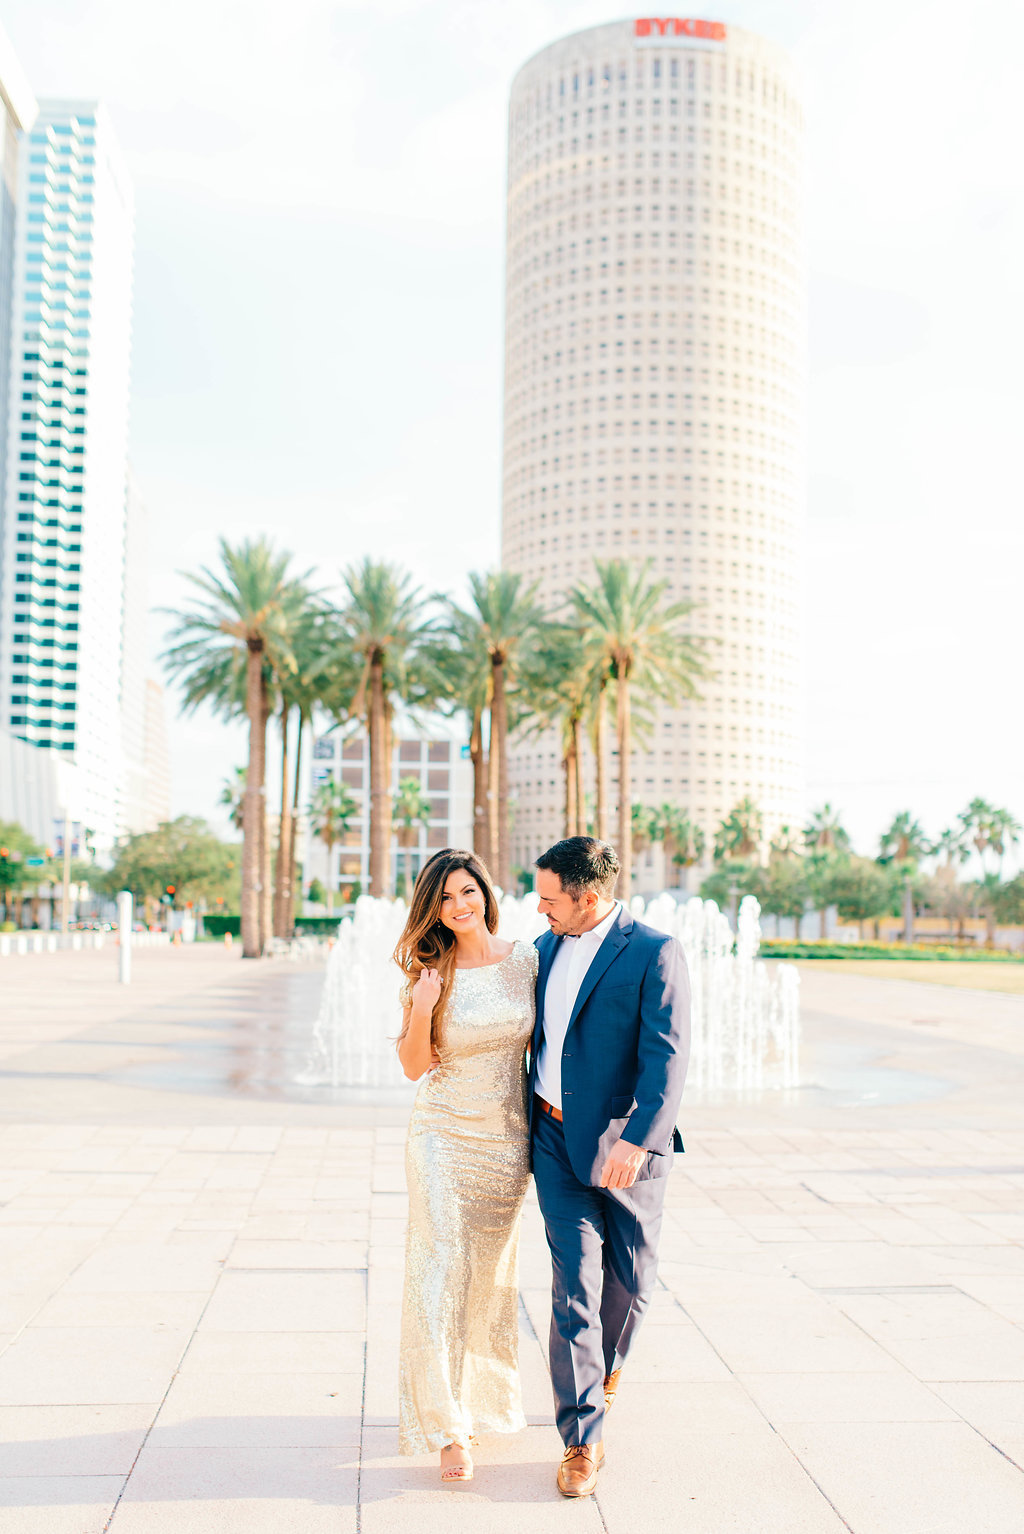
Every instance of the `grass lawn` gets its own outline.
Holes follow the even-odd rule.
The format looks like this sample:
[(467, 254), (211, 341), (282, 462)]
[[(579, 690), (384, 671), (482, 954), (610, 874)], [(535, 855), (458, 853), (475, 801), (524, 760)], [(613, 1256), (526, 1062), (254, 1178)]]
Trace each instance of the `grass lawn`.
[(1024, 995), (1024, 965), (983, 961), (875, 959), (861, 960), (801, 960), (796, 961), (800, 969), (823, 970), (952, 986)]

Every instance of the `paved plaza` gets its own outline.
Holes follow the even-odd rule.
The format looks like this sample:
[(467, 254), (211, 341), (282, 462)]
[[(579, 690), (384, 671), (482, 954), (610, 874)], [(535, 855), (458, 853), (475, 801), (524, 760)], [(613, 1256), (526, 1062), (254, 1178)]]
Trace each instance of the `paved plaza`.
[(596, 1499), (566, 1503), (552, 1484), (559, 1451), (544, 1357), (548, 1269), (536, 1204), (527, 1207), (522, 1268), (522, 1358), (529, 1429), (511, 1440), (483, 1440), (472, 1485), (442, 1489), (432, 1460), (400, 1460), (396, 1453), (396, 1378), (403, 1233), (403, 1106), (296, 1086), (321, 985), (318, 966), (278, 960), (248, 964), (214, 946), (138, 952), (132, 987), (117, 987), (114, 952), (22, 956), (0, 966), (0, 1522), (4, 1534), (433, 1534), (575, 1531), (605, 1534), (1020, 1534), (1024, 1521), (1024, 1000), (1019, 996), (829, 972), (804, 973), (805, 1085), (794, 1093), (683, 1101), (686, 1150), (670, 1182), (659, 1289), (607, 1431), (608, 1460)]

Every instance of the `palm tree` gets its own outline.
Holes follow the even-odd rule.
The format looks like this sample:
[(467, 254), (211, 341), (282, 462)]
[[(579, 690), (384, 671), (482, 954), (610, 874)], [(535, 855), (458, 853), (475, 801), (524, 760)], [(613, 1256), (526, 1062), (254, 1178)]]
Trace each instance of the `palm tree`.
[(397, 840), (405, 855), (405, 899), (410, 900), (413, 886), (412, 865), (412, 851), (419, 841), (419, 827), (428, 827), (431, 814), (431, 803), (424, 793), (419, 777), (410, 775), (401, 780), (393, 804), (393, 816), (398, 825)]
[(646, 850), (661, 839), (662, 833), (657, 810), (652, 807), (639, 803), (634, 803), (631, 807), (631, 837), (633, 850), (637, 852)]
[(819, 854), (848, 852), (851, 844), (849, 835), (842, 825), (838, 812), (834, 810), (830, 803), (826, 803), (812, 813), (804, 830), (804, 844), (810, 852)]
[(631, 844), (633, 853), (639, 853), (647, 850), (662, 839), (662, 828), (657, 809), (640, 803), (633, 803), (631, 807)]
[(520, 692), (529, 721), (528, 734), (536, 734), (555, 727), (559, 731), (564, 782), (564, 833), (566, 837), (586, 834), (587, 819), (583, 753), (583, 735), (591, 678), (590, 658), (577, 630), (572, 626), (551, 621), (539, 627), (536, 645), (520, 669)]
[(763, 822), (760, 810), (749, 796), (745, 796), (733, 808), (719, 826), (714, 843), (714, 856), (717, 861), (752, 859), (758, 853), (763, 835)]
[(920, 824), (907, 810), (897, 814), (880, 839), (880, 863), (915, 864), (922, 858), (929, 856), (934, 849), (926, 837)]
[(769, 845), (769, 861), (787, 860), (799, 856), (803, 846), (806, 842), (806, 834), (802, 837), (798, 831), (787, 824), (782, 824)]
[(983, 798), (975, 797), (959, 817), (965, 835), (974, 847), (978, 855), (983, 874), (985, 870), (984, 855), (986, 849), (992, 845), (991, 837), (995, 807)]
[(679, 806), (665, 802), (654, 812), (657, 818), (658, 837), (663, 846), (665, 869), (665, 885), (669, 884), (668, 871), (669, 863), (684, 869), (699, 862), (704, 855), (705, 845), (704, 833)]
[(1021, 837), (1022, 827), (1008, 809), (995, 807), (992, 812), (989, 831), (990, 845), (997, 858), (997, 875), (1000, 882), (1002, 877), (1002, 860), (1006, 853)]
[(489, 838), (493, 869), (498, 885), (508, 890), (511, 880), (508, 767), (509, 693), (514, 692), (521, 656), (535, 641), (544, 616), (535, 601), (536, 583), (524, 589), (521, 574), (505, 571), (471, 574), (469, 580), (473, 618), (479, 621), (481, 637), (487, 651), (490, 668), (490, 729), (488, 750), (490, 826)]
[(228, 819), (235, 830), (242, 832), (244, 817), (244, 801), (247, 777), (247, 769), (242, 766), (236, 766), (231, 773), (223, 782), (218, 802), (228, 810)]
[(348, 786), (332, 777), (320, 783), (315, 790), (310, 800), (310, 822), (313, 833), (325, 846), (327, 853), (327, 911), (329, 916), (333, 911), (333, 871), (332, 848), (346, 836), (361, 807)]
[[(390, 891), (391, 802), (391, 773), (394, 709), (397, 700), (412, 706), (433, 704), (447, 691), (427, 648), (435, 629), (425, 615), (426, 599), (410, 583), (410, 577), (393, 564), (366, 559), (361, 564), (350, 567), (342, 576), (348, 597), (339, 616), (344, 646), (361, 659), (361, 674), (348, 706), (349, 713), (364, 720), (369, 740), (370, 809), (370, 895), (384, 898)], [(337, 711), (337, 699), (330, 705)]]
[(598, 840), (607, 842), (609, 835), (607, 773), (608, 754), (607, 733), (607, 712), (608, 690), (613, 674), (606, 662), (596, 671), (593, 680), (591, 722), (591, 736), (595, 765), (595, 834)]
[(446, 633), (444, 642), (437, 647), (435, 664), (439, 674), (448, 684), (448, 709), (465, 710), (469, 720), (468, 748), (473, 770), (474, 804), (472, 839), (473, 849), (488, 867), (491, 859), (488, 799), (488, 766), (485, 739), (484, 720), (490, 706), (492, 674), (490, 659), (479, 616), (463, 611), (449, 598), (446, 603)]
[(943, 857), (943, 867), (951, 876), (955, 866), (964, 864), (969, 856), (969, 850), (965, 844), (965, 834), (963, 828), (950, 827), (943, 830), (933, 845), (932, 852)]
[(1003, 887), (999, 874), (988, 871), (974, 885), (975, 899), (985, 922), (985, 946), (992, 949), (995, 945), (997, 912), (1000, 893)]
[(201, 595), (194, 608), (174, 613), (175, 620), (163, 658), (169, 671), (183, 681), (183, 708), (189, 713), (207, 701), (218, 711), (234, 717), (244, 679), (244, 709), (249, 725), (249, 748), (243, 821), (241, 918), (243, 957), (259, 957), (269, 934), (269, 860), (266, 833), (265, 792), (266, 730), (273, 676), (286, 675), (295, 668), (289, 629), (308, 597), (304, 582), (289, 574), (290, 555), (275, 552), (267, 539), (243, 540), (238, 546), (219, 540), (220, 571), (205, 568), (186, 577)]
[(576, 586), (568, 596), (586, 642), (595, 650), (597, 673), (606, 667), (616, 686), (616, 729), (619, 759), (618, 848), (621, 867), (620, 889), (624, 900), (630, 899), (632, 875), (632, 810), (630, 774), (632, 750), (632, 696), (634, 687), (643, 695), (674, 701), (697, 697), (697, 680), (707, 675), (705, 642), (683, 631), (695, 604), (687, 601), (663, 605), (666, 583), (649, 580), (649, 561), (638, 569), (621, 558), (607, 561), (594, 560), (598, 579), (593, 587)]
[[(293, 624), (292, 643), (296, 669), (279, 682), (279, 717), (282, 745), (280, 832), (274, 886), (274, 933), (282, 938), (293, 934), (297, 863), (297, 831), (300, 799), (303, 737), (316, 705), (328, 693), (353, 688), (354, 664), (336, 632), (331, 614), (312, 598)], [(289, 783), (289, 748), (293, 715), (296, 727), (293, 783)]]
[(904, 942), (911, 943), (914, 939), (915, 896), (914, 877), (917, 864), (921, 858), (929, 856), (935, 850), (927, 839), (919, 822), (907, 810), (897, 814), (880, 839), (878, 861), (882, 866), (891, 865), (902, 875), (904, 887)]

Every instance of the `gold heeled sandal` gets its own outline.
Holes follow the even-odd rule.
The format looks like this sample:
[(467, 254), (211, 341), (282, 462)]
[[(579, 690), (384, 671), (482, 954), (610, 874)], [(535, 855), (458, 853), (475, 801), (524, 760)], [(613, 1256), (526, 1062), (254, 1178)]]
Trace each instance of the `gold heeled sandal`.
[[(448, 1484), (461, 1483), (472, 1481), (474, 1474), (474, 1468), (472, 1460), (468, 1454), (468, 1450), (464, 1450), (468, 1459), (468, 1464), (442, 1465), (440, 1473), (441, 1481)], [(442, 1454), (448, 1450), (463, 1446), (454, 1444), (449, 1444), (442, 1450)]]

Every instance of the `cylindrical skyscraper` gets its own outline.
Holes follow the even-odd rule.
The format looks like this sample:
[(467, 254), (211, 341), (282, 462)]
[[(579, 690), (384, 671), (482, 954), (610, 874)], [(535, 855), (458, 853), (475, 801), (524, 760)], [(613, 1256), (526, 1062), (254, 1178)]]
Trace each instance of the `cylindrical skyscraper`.
[[(802, 786), (799, 634), (805, 321), (799, 197), (802, 120), (791, 63), (780, 49), (756, 35), (717, 22), (675, 18), (625, 21), (577, 32), (539, 52), (518, 72), (510, 99), (502, 564), (535, 580), (551, 606), (573, 583), (592, 580), (594, 558), (647, 559), (674, 599), (693, 600), (692, 632), (711, 638), (714, 673), (699, 702), (657, 707), (649, 740), (631, 759), (633, 801), (679, 804), (710, 838), (735, 803), (749, 795), (763, 813), (765, 836), (799, 816)], [(524, 866), (563, 829), (558, 743), (547, 737), (518, 745), (513, 754), (514, 860)], [(619, 767), (614, 756), (609, 765), (613, 800)], [(637, 888), (656, 878), (640, 864)]]

